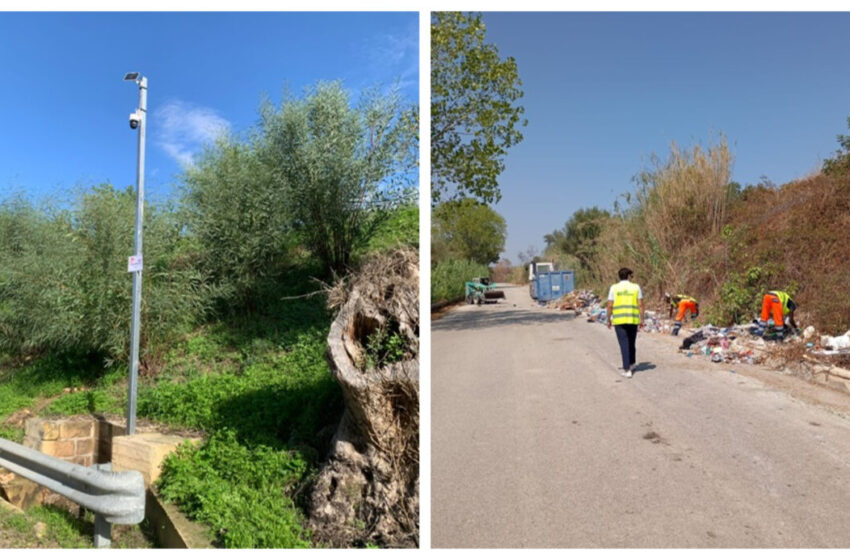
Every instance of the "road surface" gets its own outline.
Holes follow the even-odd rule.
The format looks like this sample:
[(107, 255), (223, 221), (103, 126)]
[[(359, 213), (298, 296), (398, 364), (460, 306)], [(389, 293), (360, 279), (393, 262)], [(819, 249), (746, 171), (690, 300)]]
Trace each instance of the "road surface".
[(691, 358), (676, 351), (677, 341), (669, 335), (639, 333), (637, 343), (637, 370), (631, 380), (617, 373), (620, 357), (614, 332), (573, 313), (539, 308), (529, 299), (526, 287), (506, 288), (507, 300), (496, 304), (460, 307), (432, 321), (431, 523), (432, 547), (850, 547), (850, 397), (757, 366), (714, 364), (701, 355)]

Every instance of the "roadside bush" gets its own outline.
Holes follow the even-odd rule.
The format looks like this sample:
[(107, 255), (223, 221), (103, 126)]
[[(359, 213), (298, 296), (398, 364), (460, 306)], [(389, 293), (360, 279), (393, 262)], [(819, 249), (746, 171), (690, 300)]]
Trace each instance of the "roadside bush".
[(465, 283), (475, 277), (489, 276), (489, 270), (487, 266), (468, 260), (447, 259), (436, 263), (432, 270), (431, 277), (431, 302), (449, 301), (464, 297)]
[[(19, 200), (0, 204), (0, 319), (0, 348), (16, 355), (44, 352), (72, 352), (99, 353), (107, 362), (126, 361), (129, 352), (132, 282), (126, 271), (127, 258), (133, 251), (133, 233), (135, 214), (135, 196), (131, 189), (119, 191), (108, 185), (101, 185), (82, 195), (70, 210), (38, 208)], [(210, 310), (211, 288), (187, 254), (182, 224), (169, 208), (149, 206), (146, 210), (145, 226), (142, 323), (142, 363), (150, 366), (164, 344), (171, 338), (192, 328)]]

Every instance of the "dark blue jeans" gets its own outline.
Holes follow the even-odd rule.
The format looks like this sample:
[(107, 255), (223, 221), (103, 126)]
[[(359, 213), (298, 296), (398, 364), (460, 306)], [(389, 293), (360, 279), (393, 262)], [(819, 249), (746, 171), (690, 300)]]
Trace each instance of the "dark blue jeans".
[(638, 325), (634, 324), (614, 325), (621, 352), (623, 367), (624, 371), (630, 369), (636, 362), (636, 352), (635, 343), (638, 330)]

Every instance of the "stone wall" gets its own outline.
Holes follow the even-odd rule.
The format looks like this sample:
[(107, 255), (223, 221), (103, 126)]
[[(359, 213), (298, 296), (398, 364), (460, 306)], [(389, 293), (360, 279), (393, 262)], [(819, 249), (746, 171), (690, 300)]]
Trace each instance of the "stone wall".
[(24, 445), (55, 457), (89, 467), (99, 461), (98, 452), (98, 421), (92, 417), (77, 417), (75, 418), (49, 419), (31, 418), (26, 421)]

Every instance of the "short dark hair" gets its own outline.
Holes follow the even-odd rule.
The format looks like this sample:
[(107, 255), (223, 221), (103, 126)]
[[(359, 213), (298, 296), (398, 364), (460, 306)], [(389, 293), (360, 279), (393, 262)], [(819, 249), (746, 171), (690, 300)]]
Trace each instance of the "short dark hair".
[(625, 268), (621, 268), (618, 272), (618, 276), (620, 280), (627, 280), (631, 275), (632, 277), (633, 272), (631, 269), (624, 267)]

